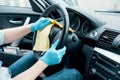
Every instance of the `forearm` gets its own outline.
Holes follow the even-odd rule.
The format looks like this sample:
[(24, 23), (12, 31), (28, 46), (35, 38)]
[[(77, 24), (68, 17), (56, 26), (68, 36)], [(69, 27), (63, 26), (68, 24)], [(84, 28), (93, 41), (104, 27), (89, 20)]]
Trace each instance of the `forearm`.
[(30, 27), (30, 25), (25, 25), (27, 26), (23, 26), (14, 28), (5, 29), (3, 30), (4, 34), (4, 42), (5, 44), (8, 43), (15, 41), (23, 37), (29, 33), (31, 32)]
[(30, 68), (22, 73), (13, 78), (13, 80), (35, 80), (39, 75), (39, 74), (43, 72), (43, 71), (48, 65), (44, 62), (40, 60), (36, 63), (34, 64), (36, 65), (34, 65)]

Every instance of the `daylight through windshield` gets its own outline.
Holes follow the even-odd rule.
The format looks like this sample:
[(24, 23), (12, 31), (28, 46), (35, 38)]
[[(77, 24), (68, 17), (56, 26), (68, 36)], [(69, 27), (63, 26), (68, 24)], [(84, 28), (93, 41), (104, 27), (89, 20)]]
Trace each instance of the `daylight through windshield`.
[(95, 11), (120, 11), (120, 0), (64, 0), (68, 5), (72, 6), (76, 6), (83, 7), (84, 4), (87, 8), (88, 8)]

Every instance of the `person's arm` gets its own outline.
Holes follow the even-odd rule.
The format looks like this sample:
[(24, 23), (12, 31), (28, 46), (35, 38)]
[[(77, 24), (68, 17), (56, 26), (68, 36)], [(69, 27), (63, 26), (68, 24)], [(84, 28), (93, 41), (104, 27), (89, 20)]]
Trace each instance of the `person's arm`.
[(49, 18), (45, 18), (43, 17), (41, 18), (34, 23), (27, 25), (14, 28), (4, 29), (2, 30), (4, 37), (3, 36), (4, 40), (3, 38), (4, 43), (1, 44), (3, 44), (10, 43), (19, 39), (23, 37), (29, 33), (32, 32), (39, 30), (41, 30), (52, 22), (50, 20), (52, 19)]
[(65, 54), (66, 49), (65, 45), (62, 49), (56, 50), (56, 48), (59, 42), (59, 40), (57, 40), (51, 47), (48, 51), (47, 49), (47, 52), (41, 57), (39, 59), (32, 67), (22, 73), (17, 75), (17, 76), (12, 79), (15, 80), (34, 80), (38, 77), (40, 73), (42, 73), (44, 69), (48, 66), (53, 65), (60, 63), (64, 54)]
[(17, 40), (23, 37), (29, 33), (31, 32), (30, 27), (30, 25), (24, 25), (26, 26), (22, 26), (14, 28), (4, 29), (2, 30), (4, 34), (4, 44), (12, 42)]
[(38, 60), (32, 67), (20, 74), (13, 78), (13, 80), (35, 80), (38, 76), (39, 74), (43, 72), (43, 71), (48, 65), (44, 62), (42, 60)]

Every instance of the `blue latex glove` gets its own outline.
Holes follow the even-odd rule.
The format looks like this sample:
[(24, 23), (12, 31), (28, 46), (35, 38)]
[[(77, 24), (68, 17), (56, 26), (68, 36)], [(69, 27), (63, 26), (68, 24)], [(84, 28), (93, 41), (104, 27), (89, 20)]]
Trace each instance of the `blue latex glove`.
[(47, 66), (54, 65), (60, 63), (64, 54), (65, 54), (66, 49), (65, 45), (62, 49), (56, 50), (56, 48), (59, 42), (59, 40), (57, 40), (51, 47), (48, 51), (47, 49), (47, 51), (42, 57), (38, 58), (43, 61), (47, 64), (49, 65)]
[(50, 20), (52, 19), (48, 18), (41, 17), (40, 19), (35, 22), (36, 23), (31, 24), (30, 28), (32, 32), (36, 31), (37, 30), (41, 30), (51, 23)]

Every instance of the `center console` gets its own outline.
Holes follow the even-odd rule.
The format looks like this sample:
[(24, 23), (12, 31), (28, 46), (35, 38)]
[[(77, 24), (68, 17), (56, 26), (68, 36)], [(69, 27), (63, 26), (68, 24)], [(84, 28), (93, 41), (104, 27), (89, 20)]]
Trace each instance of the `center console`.
[(102, 29), (97, 29), (91, 32), (86, 36), (88, 40), (91, 40), (96, 42), (94, 46), (91, 46), (90, 43), (85, 45), (84, 44), (83, 51), (85, 53), (86, 57), (86, 67), (85, 80), (120, 80), (120, 33), (119, 31), (106, 28), (100, 28)]
[[(87, 46), (84, 47), (86, 51), (83, 51), (87, 54), (86, 61), (87, 61), (86, 66), (86, 75), (85, 73), (86, 77), (86, 80), (120, 80), (120, 55), (114, 53), (103, 49), (97, 47), (93, 48), (89, 46), (85, 45)], [(89, 53), (88, 51), (89, 49)]]
[(92, 58), (90, 62), (89, 70), (88, 71), (88, 76), (90, 77), (87, 77), (91, 80), (120, 80), (120, 55), (116, 54), (113, 53), (99, 48), (95, 48), (94, 51)]

